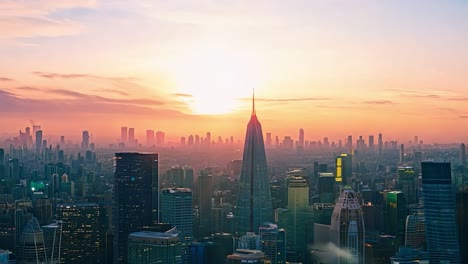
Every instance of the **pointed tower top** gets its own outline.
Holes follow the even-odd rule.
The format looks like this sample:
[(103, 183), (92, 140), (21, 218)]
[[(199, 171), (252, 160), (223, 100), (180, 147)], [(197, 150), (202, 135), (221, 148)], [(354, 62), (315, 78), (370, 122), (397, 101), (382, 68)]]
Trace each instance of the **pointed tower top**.
[(255, 90), (253, 89), (252, 105), (252, 116), (256, 116), (255, 107)]

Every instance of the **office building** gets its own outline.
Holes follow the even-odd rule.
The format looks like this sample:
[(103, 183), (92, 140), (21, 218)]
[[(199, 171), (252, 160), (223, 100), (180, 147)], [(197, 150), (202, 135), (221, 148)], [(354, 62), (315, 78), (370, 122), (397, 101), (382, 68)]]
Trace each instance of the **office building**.
[(406, 205), (416, 204), (418, 203), (417, 188), (417, 176), (414, 169), (411, 167), (400, 167), (399, 169), (398, 167), (397, 189), (403, 192), (405, 196), (406, 200)]
[(460, 167), (461, 165), (463, 169), (464, 169), (468, 168), (466, 166), (466, 149), (465, 144), (461, 143), (463, 144), (460, 144)]
[(468, 234), (468, 187), (465, 187), (465, 189), (457, 192), (456, 196), (457, 212), (458, 235), (461, 253), (462, 263), (468, 263), (468, 240), (467, 242)]
[(453, 189), (451, 178), (451, 168), (450, 163), (422, 162), (422, 180), (423, 192), (424, 214), (426, 224), (427, 244), (429, 255), (429, 259), (430, 263), (447, 263), (454, 264), (461, 263), (460, 258), (458, 235), (458, 230), (456, 220), (456, 210), (455, 193)]
[(81, 147), (84, 151), (85, 150), (89, 149), (89, 145), (90, 141), (89, 143), (90, 136), (88, 131), (83, 131), (82, 134), (82, 140)]
[(375, 146), (374, 137), (374, 135), (370, 135), (369, 138), (369, 143), (368, 141), (369, 145), (369, 149), (371, 150), (374, 150)]
[(240, 180), (240, 190), (235, 213), (236, 221), (236, 231), (239, 236), (248, 232), (258, 232), (258, 228), (265, 222), (273, 222), (273, 214), (270, 187), (262, 129), (261, 125), (256, 115), (254, 101), (251, 117), (247, 127), (243, 155), (242, 166)]
[(115, 160), (114, 187), (114, 205), (113, 212), (114, 248), (113, 252), (114, 256), (114, 263), (127, 263), (127, 240), (130, 233), (139, 231), (143, 226), (150, 226), (157, 221), (158, 217), (158, 154), (124, 153), (115, 153)]
[(182, 263), (186, 264), (190, 263), (190, 245), (193, 240), (193, 221), (192, 198), (192, 193), (190, 189), (186, 188), (166, 188), (162, 190), (161, 199), (161, 221), (165, 223), (169, 223), (177, 228), (181, 245), (181, 251)]
[(261, 237), (261, 251), (265, 254), (265, 258), (272, 264), (286, 264), (286, 237), (284, 229), (278, 229), (278, 225), (267, 223), (259, 228), (259, 233)]
[(335, 177), (333, 173), (319, 173), (318, 184), (318, 191), (320, 202), (321, 203), (334, 203), (335, 199)]
[(352, 155), (348, 154), (342, 154), (336, 158), (335, 168), (336, 168), (335, 176), (335, 180), (338, 184), (345, 185), (351, 180), (352, 176), (353, 167), (352, 160)]
[(212, 175), (199, 175), (198, 180), (198, 196), (199, 220), (200, 224), (199, 229), (199, 237), (205, 237), (211, 235), (212, 231), (211, 227), (211, 223), (212, 215), (211, 217), (212, 206), (211, 202), (212, 194)]
[(154, 141), (155, 137), (154, 130), (146, 130), (146, 146), (152, 147), (155, 143)]
[(34, 216), (23, 229), (17, 245), (17, 253), (18, 263), (47, 263), (47, 257), (44, 239), (43, 232), (38, 222)]
[(390, 257), (391, 263), (392, 264), (429, 264), (429, 258), (427, 252), (411, 248), (404, 247), (400, 247), (398, 252), (397, 252), (395, 256)]
[(102, 246), (104, 237), (103, 230), (100, 228), (103, 224), (99, 206), (93, 203), (75, 203), (73, 204), (61, 204), (57, 205), (57, 216), (61, 223), (61, 229), (62, 233), (61, 242), (61, 260), (65, 263), (80, 263), (84, 264), (93, 263), (101, 263), (103, 255), (100, 250)]
[(391, 191), (386, 193), (385, 222), (385, 230), (387, 235), (391, 235), (396, 237), (397, 246), (403, 246), (405, 237), (405, 221), (407, 216), (406, 211), (406, 203), (404, 193), (400, 191)]
[(121, 137), (120, 142), (124, 144), (124, 145), (127, 144), (128, 138), (128, 128), (126, 127), (121, 127)]
[(131, 233), (128, 238), (128, 264), (139, 264), (143, 263), (162, 264), (182, 264), (181, 253), (181, 243), (179, 239), (179, 234), (175, 227), (165, 232), (158, 232), (142, 231)]
[(48, 260), (50, 264), (56, 264), (63, 263), (61, 258), (62, 254), (62, 246), (61, 248), (62, 240), (62, 234), (61, 221), (55, 220), (54, 222), (48, 225), (42, 227), (44, 239), (47, 255)]
[(410, 248), (417, 249), (426, 249), (426, 226), (424, 216), (424, 212), (422, 207), (417, 207), (419, 208), (412, 209), (410, 215), (408, 215), (406, 219), (405, 238), (405, 246)]
[(342, 255), (337, 256), (339, 261), (338, 263), (351, 263), (364, 264), (365, 256), (365, 249), (364, 244), (365, 230), (363, 216), (359, 201), (352, 189), (348, 187), (344, 187), (336, 203), (331, 220), (330, 231), (330, 241), (339, 248), (348, 252), (347, 257)]
[(159, 146), (164, 145), (165, 141), (165, 136), (164, 132), (160, 131), (157, 131), (155, 136), (156, 138), (156, 145)]
[(135, 129), (133, 128), (128, 128), (128, 145), (130, 146), (134, 146), (135, 144)]
[(36, 150), (36, 154), (40, 154), (40, 153), (42, 149), (43, 138), (42, 140), (43, 135), (42, 130), (39, 130), (35, 132), (35, 140)]

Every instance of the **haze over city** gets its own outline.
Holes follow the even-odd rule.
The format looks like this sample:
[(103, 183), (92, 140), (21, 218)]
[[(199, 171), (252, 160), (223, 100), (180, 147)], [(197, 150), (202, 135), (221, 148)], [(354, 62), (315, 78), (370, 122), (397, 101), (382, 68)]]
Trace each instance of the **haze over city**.
[(14, 135), (33, 120), (50, 134), (65, 135), (79, 139), (84, 128), (91, 131), (96, 138), (111, 141), (119, 138), (119, 127), (124, 126), (134, 127), (143, 139), (146, 128), (165, 131), (168, 138), (177, 141), (182, 135), (207, 133), (242, 138), (250, 107), (251, 93), (255, 89), (258, 113), (261, 117), (264, 130), (280, 136), (296, 136), (299, 128), (304, 128), (308, 139), (320, 139), (327, 136), (336, 140), (351, 136), (384, 133), (388, 139), (406, 142), (417, 134), (427, 142), (452, 143), (467, 141), (468, 116), (466, 90), (468, 71), (468, 30), (467, 3), (463, 1), (296, 1), (292, 2), (278, 1), (127, 1), (69, 0), (11, 1), (0, 1), (0, 55), (0, 109), (1, 135)]

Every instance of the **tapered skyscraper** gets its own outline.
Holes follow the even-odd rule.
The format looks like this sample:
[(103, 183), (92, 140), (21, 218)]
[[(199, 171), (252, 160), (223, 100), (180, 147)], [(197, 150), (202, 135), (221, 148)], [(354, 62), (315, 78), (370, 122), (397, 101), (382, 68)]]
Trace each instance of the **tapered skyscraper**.
[(257, 118), (255, 110), (254, 99), (253, 100), (252, 113), (247, 128), (243, 156), (242, 167), (240, 179), (240, 190), (235, 215), (237, 222), (236, 230), (241, 236), (246, 232), (258, 232), (259, 228), (265, 222), (273, 222), (273, 215), (272, 204), (266, 158), (265, 150), (261, 125)]

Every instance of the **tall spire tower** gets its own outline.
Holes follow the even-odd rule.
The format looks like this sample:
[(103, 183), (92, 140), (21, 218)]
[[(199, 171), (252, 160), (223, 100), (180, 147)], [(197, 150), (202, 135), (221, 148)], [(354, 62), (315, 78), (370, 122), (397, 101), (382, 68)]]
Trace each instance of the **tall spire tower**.
[(235, 213), (236, 221), (236, 231), (240, 236), (248, 232), (254, 232), (258, 233), (259, 228), (265, 222), (273, 222), (273, 212), (266, 158), (262, 129), (261, 125), (256, 115), (255, 108), (255, 98), (253, 92), (252, 103), (252, 112), (250, 120), (247, 126), (246, 136), (245, 140), (242, 167), (240, 179), (240, 190)]

